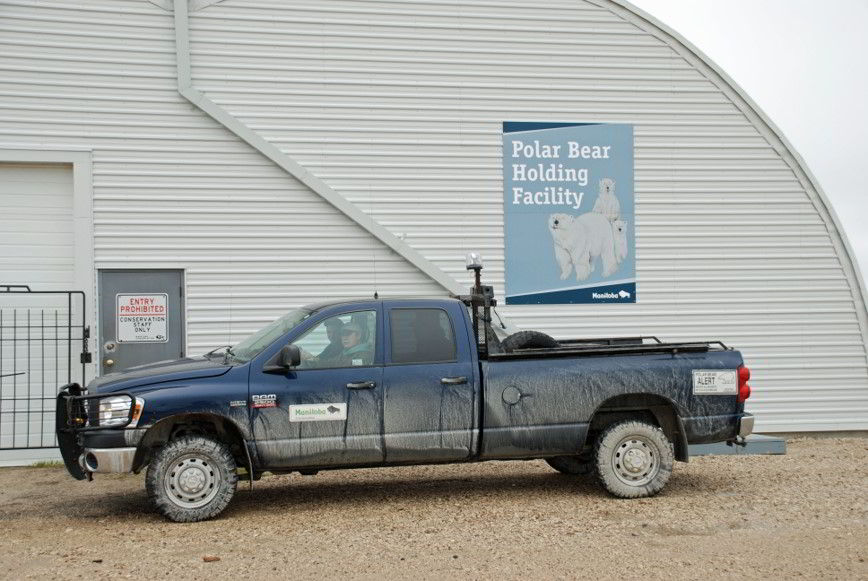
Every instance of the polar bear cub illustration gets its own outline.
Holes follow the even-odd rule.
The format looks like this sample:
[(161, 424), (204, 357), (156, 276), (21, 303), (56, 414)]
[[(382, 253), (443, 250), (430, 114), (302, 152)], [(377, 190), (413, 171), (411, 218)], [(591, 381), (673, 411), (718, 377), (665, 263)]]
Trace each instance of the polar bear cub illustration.
[(627, 226), (627, 222), (622, 220), (617, 220), (612, 223), (616, 259), (618, 263), (627, 257), (628, 253), (627, 236), (626, 232)]
[(565, 280), (574, 268), (577, 281), (586, 280), (594, 270), (594, 262), (597, 257), (601, 258), (604, 277), (609, 276), (617, 270), (617, 261), (615, 251), (615, 242), (612, 225), (606, 217), (597, 212), (590, 212), (579, 216), (560, 213), (550, 215), (548, 225), (554, 244), (555, 257), (561, 270), (560, 279)]
[(602, 178), (599, 182), (598, 196), (592, 211), (604, 215), (608, 220), (613, 221), (618, 220), (620, 216), (620, 204), (614, 192), (615, 186), (615, 181), (610, 178)]

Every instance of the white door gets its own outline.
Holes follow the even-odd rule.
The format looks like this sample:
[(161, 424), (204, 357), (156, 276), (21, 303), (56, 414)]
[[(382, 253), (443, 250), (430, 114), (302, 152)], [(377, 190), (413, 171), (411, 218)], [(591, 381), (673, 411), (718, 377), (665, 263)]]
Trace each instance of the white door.
[(73, 177), (72, 166), (68, 164), (0, 164), (0, 284), (28, 284), (34, 290), (69, 290), (74, 288), (74, 270), (75, 264), (73, 220)]

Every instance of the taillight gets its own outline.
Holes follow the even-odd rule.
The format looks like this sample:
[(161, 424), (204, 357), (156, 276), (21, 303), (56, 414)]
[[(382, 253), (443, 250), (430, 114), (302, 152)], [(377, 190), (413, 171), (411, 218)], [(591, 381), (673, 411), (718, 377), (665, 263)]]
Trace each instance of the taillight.
[(742, 403), (750, 397), (751, 393), (751, 389), (747, 382), (751, 376), (749, 368), (743, 365), (738, 368), (738, 377), (739, 381), (737, 402)]

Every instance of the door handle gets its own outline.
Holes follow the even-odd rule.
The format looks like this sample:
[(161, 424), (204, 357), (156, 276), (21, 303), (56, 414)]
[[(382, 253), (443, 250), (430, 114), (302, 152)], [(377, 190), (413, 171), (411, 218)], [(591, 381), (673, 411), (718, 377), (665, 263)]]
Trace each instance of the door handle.
[(454, 385), (465, 384), (469, 381), (466, 376), (459, 376), (457, 377), (447, 377), (441, 378), (441, 383), (445, 385)]
[(366, 381), (362, 382), (351, 382), (346, 384), (346, 388), (353, 390), (367, 389), (371, 389), (376, 387), (376, 382), (370, 381)]

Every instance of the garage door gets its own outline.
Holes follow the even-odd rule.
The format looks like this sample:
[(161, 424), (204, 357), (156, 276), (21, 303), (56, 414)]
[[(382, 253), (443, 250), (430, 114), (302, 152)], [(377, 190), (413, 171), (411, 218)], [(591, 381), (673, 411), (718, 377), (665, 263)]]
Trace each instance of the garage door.
[[(5, 287), (0, 287), (0, 465), (26, 463), (53, 455), (54, 437), (53, 428), (54, 400), (59, 386), (70, 380), (80, 381), (81, 369), (79, 362), (82, 302), (78, 295), (14, 292), (2, 292)], [(27, 285), (34, 291), (66, 291), (75, 288), (75, 269), (72, 166), (68, 164), (20, 164), (0, 163), (0, 285)]]
[(67, 290), (74, 287), (73, 181), (72, 165), (0, 164), (0, 284), (28, 284), (35, 290)]

